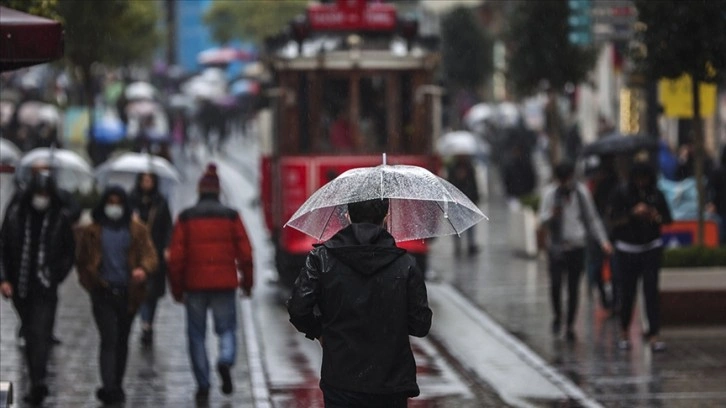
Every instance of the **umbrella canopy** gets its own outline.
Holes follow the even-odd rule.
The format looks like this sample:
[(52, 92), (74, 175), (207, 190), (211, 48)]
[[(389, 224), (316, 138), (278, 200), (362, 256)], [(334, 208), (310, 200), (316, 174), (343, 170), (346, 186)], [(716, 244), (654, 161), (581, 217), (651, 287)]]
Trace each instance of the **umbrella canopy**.
[(449, 182), (420, 167), (415, 166), (397, 165), (391, 166), (383, 164), (379, 166), (352, 169), (345, 172), (316, 191), (296, 212), (286, 224), (321, 241), (329, 239), (338, 231), (349, 224), (347, 217), (347, 204), (374, 199), (389, 198), (388, 230), (397, 241), (403, 241), (458, 234), (474, 225), (486, 217), (473, 202)]
[(0, 100), (0, 126), (5, 127), (10, 123), (15, 112), (15, 103), (7, 100)]
[(22, 156), (16, 167), (16, 173), (18, 180), (22, 183), (28, 182), (30, 178), (34, 166), (41, 165), (49, 167), (52, 171), (57, 181), (59, 187), (68, 191), (83, 190), (89, 188), (93, 180), (93, 171), (91, 166), (88, 161), (78, 154), (71, 150), (54, 148), (38, 148), (31, 150)]
[(5, 71), (47, 62), (63, 57), (63, 27), (59, 22), (25, 13), (5, 7), (0, 7), (0, 71)]
[(0, 138), (0, 165), (13, 165), (21, 158), (22, 154), (21, 150), (12, 142), (4, 138)]
[(31, 100), (23, 103), (18, 107), (17, 115), (17, 119), (20, 124), (31, 126), (36, 126), (40, 124), (43, 119), (43, 114), (47, 115), (49, 111), (45, 102)]
[(142, 81), (138, 81), (130, 84), (125, 88), (124, 94), (125, 98), (129, 100), (150, 99), (154, 99), (157, 91), (154, 86), (147, 82)]
[(175, 167), (167, 160), (162, 157), (144, 153), (127, 152), (100, 165), (95, 172), (97, 178), (103, 179), (110, 173), (131, 173), (135, 174), (144, 173), (154, 173), (160, 178), (171, 180), (175, 182), (179, 182), (179, 174)]
[(454, 131), (443, 135), (437, 144), (437, 150), (442, 155), (470, 155), (489, 154), (488, 144), (480, 141), (477, 136), (470, 132), (466, 131)]
[(113, 184), (119, 185), (130, 191), (134, 187), (138, 174), (145, 173), (155, 173), (159, 179), (159, 191), (168, 199), (172, 196), (172, 192), (175, 186), (179, 181), (179, 173), (169, 161), (161, 157), (144, 153), (127, 152), (117, 157), (110, 159), (98, 167), (95, 173), (97, 182), (102, 188), (108, 185)]
[(246, 95), (250, 94), (255, 95), (259, 93), (260, 87), (258, 82), (253, 80), (243, 78), (236, 81), (231, 84), (230, 89), (230, 93), (235, 96)]
[(488, 104), (484, 103), (480, 103), (471, 107), (466, 113), (463, 118), (464, 123), (469, 130), (482, 134), (486, 131), (486, 127), (487, 121), (493, 120), (496, 114), (495, 108)]
[(97, 142), (106, 144), (115, 143), (123, 139), (126, 134), (126, 129), (122, 121), (112, 115), (106, 115), (94, 123), (93, 132), (93, 136)]
[(223, 65), (238, 61), (251, 61), (255, 59), (254, 53), (245, 50), (232, 47), (222, 47), (220, 48), (213, 48), (202, 51), (197, 56), (197, 62), (202, 65)]
[(640, 150), (654, 150), (658, 147), (657, 140), (652, 137), (644, 135), (623, 135), (619, 133), (613, 133), (585, 146), (581, 153), (582, 156), (615, 154), (625, 154), (634, 153)]
[(518, 125), (520, 119), (520, 115), (518, 106), (511, 102), (501, 102), (497, 107), (496, 121), (499, 126), (505, 128), (509, 128), (514, 127)]
[(130, 117), (136, 117), (152, 115), (156, 114), (158, 112), (163, 112), (163, 106), (155, 101), (147, 100), (137, 100), (128, 104), (125, 109), (126, 114)]

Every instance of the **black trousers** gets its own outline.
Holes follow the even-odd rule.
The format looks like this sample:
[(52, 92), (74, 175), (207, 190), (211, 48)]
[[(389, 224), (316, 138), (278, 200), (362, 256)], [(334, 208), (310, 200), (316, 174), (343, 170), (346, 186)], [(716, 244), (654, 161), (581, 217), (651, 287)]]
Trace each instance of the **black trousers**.
[(555, 253), (551, 251), (548, 254), (549, 262), (550, 286), (550, 295), (555, 321), (560, 322), (562, 313), (561, 298), (563, 277), (566, 276), (567, 280), (568, 295), (567, 302), (567, 316), (566, 323), (568, 328), (571, 328), (577, 313), (579, 294), (580, 279), (585, 265), (584, 260), (585, 252), (584, 248), (578, 248), (576, 249)]
[(620, 317), (622, 331), (627, 331), (631, 323), (635, 301), (637, 296), (638, 281), (642, 278), (643, 291), (648, 322), (648, 330), (647, 335), (651, 336), (659, 333), (660, 326), (659, 293), (659, 272), (662, 260), (662, 248), (656, 248), (642, 253), (631, 253), (616, 251), (616, 260), (622, 283), (622, 305)]
[(25, 299), (14, 297), (13, 302), (20, 318), (25, 340), (25, 357), (28, 368), (30, 382), (32, 387), (44, 385), (47, 374), (47, 364), (52, 346), (52, 336), (58, 300), (56, 293), (35, 293), (31, 291)]
[(323, 392), (325, 408), (406, 408), (408, 405), (408, 397), (401, 394), (372, 394), (343, 390), (325, 385), (321, 382), (321, 388)]
[(94, 319), (100, 335), (100, 347), (99, 362), (102, 385), (106, 391), (121, 390), (126, 368), (128, 352), (128, 340), (134, 316), (128, 312), (128, 292), (124, 289), (97, 289), (91, 294)]

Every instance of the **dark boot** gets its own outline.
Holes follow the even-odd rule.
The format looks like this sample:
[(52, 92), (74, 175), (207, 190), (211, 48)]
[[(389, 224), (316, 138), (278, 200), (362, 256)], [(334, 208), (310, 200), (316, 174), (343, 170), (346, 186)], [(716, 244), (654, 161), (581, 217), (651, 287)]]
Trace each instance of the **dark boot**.
[(140, 339), (142, 347), (148, 347), (152, 346), (153, 342), (153, 329), (151, 328), (144, 328), (143, 330), (142, 328), (141, 339)]
[(223, 393), (227, 395), (232, 394), (233, 390), (233, 386), (230, 369), (231, 369), (230, 365), (219, 363), (217, 367), (222, 383), (221, 389)]
[(23, 401), (32, 406), (40, 406), (44, 400), (49, 394), (48, 386), (44, 385), (38, 385), (32, 387), (29, 393), (23, 399)]

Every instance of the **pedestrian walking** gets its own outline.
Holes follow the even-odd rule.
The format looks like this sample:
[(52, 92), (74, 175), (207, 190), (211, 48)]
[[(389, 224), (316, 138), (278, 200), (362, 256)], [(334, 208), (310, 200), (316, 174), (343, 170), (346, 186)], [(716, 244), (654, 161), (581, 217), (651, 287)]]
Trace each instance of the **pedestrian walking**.
[(204, 403), (208, 400), (210, 384), (209, 363), (205, 346), (207, 314), (211, 309), (219, 347), (217, 370), (221, 379), (221, 391), (225, 394), (232, 394), (234, 386), (230, 371), (235, 362), (237, 347), (237, 323), (236, 288), (241, 288), (243, 296), (250, 296), (253, 284), (253, 260), (251, 247), (245, 227), (238, 212), (221, 204), (219, 200), (220, 184), (215, 165), (209, 164), (198, 185), (199, 200), (197, 204), (181, 212), (174, 227), (169, 251), (168, 268), (170, 288), (175, 301), (184, 303), (186, 312), (188, 343), (190, 359), (197, 385), (195, 397), (198, 403)]
[(425, 281), (412, 256), (396, 246), (394, 239), (383, 227), (389, 210), (388, 199), (377, 199), (347, 204), (348, 214), (351, 224), (341, 230), (328, 240), (314, 248), (307, 257), (305, 265), (297, 279), (287, 305), (291, 323), (308, 338), (320, 341), (323, 354), (320, 385), (323, 392), (326, 408), (357, 407), (406, 407), (408, 398), (417, 396), (420, 392), (416, 380), (416, 366), (408, 336), (425, 337), (431, 326), (432, 312), (428, 305)]
[(719, 241), (722, 246), (726, 245), (726, 146), (722, 150), (719, 163), (708, 179), (708, 198), (707, 211), (717, 217), (719, 224)]
[(537, 183), (537, 177), (530, 152), (524, 145), (518, 144), (514, 144), (509, 151), (509, 155), (502, 166), (504, 188), (508, 201), (509, 207), (513, 209), (518, 209), (522, 206), (520, 200), (524, 197), (533, 193)]
[[(42, 160), (38, 160), (31, 165), (29, 179), (25, 180), (17, 175), (14, 179), (15, 190), (7, 205), (6, 214), (12, 213), (21, 203), (23, 199), (28, 193), (29, 186), (34, 178), (38, 178), (42, 180), (48, 179), (52, 187), (54, 199), (54, 204), (59, 204), (61, 210), (72, 226), (77, 223), (81, 215), (81, 207), (73, 195), (69, 192), (59, 187), (53, 174), (53, 170), (47, 161)], [(21, 325), (17, 332), (18, 344), (23, 345), (25, 344), (24, 328), (21, 321)], [(51, 336), (51, 345), (58, 345), (62, 343), (59, 337), (52, 333)]]
[(0, 291), (5, 298), (11, 298), (20, 319), (25, 345), (24, 353), (30, 382), (30, 391), (24, 398), (25, 403), (35, 406), (40, 405), (50, 392), (46, 383), (47, 367), (58, 300), (58, 287), (65, 279), (73, 266), (75, 245), (71, 221), (65, 211), (53, 178), (45, 174), (35, 173), (16, 205), (12, 206), (6, 214), (0, 234)]
[(125, 191), (120, 186), (109, 186), (105, 190), (99, 203), (92, 211), (93, 222), (80, 231), (76, 263), (80, 283), (90, 296), (93, 315), (100, 337), (99, 367), (102, 385), (96, 392), (97, 398), (105, 404), (115, 404), (125, 401), (123, 385), (128, 353), (128, 339), (134, 317), (145, 296), (147, 279), (156, 269), (158, 261), (151, 237), (145, 225), (133, 218), (131, 208)]
[(552, 334), (559, 335), (561, 328), (561, 303), (562, 281), (566, 276), (568, 293), (565, 338), (570, 341), (575, 340), (574, 323), (578, 306), (580, 279), (585, 263), (585, 247), (588, 239), (593, 239), (598, 241), (604, 253), (608, 255), (613, 251), (587, 187), (574, 179), (574, 166), (567, 162), (557, 165), (554, 170), (555, 181), (544, 189), (539, 215), (541, 225), (547, 232), (548, 240), (547, 245), (548, 265), (551, 289), (551, 302), (554, 314), (552, 325)]
[[(471, 156), (467, 155), (456, 155), (447, 167), (447, 180), (461, 191), (476, 205), (479, 201), (479, 192), (476, 171)], [(473, 226), (464, 232), (468, 243), (467, 252), (470, 255), (478, 254), (479, 248), (476, 241), (475, 227)], [(458, 256), (461, 252), (461, 237), (454, 236), (455, 254)]]
[[(610, 234), (611, 230), (608, 217), (610, 202), (610, 196), (619, 183), (618, 175), (614, 162), (614, 156), (605, 155), (597, 159), (597, 166), (590, 178), (590, 187), (597, 212), (604, 224), (606, 232)], [(594, 286), (597, 291), (602, 308), (619, 314), (620, 302), (620, 294), (611, 289), (613, 293), (608, 293), (603, 275), (603, 265), (611, 261), (603, 251), (598, 241), (588, 239), (586, 258), (588, 282), (588, 286), (591, 290)], [(611, 264), (610, 271), (614, 270)]]
[(611, 199), (611, 223), (613, 227), (613, 237), (615, 244), (615, 264), (622, 281), (622, 303), (620, 317), (621, 335), (617, 345), (622, 349), (630, 348), (629, 332), (637, 291), (638, 281), (642, 279), (648, 325), (645, 337), (653, 351), (665, 350), (666, 344), (658, 339), (660, 326), (659, 293), (658, 281), (662, 259), (663, 241), (661, 237), (661, 226), (672, 222), (671, 212), (663, 194), (657, 187), (655, 170), (647, 163), (636, 162), (632, 166), (627, 183), (615, 190)]
[(140, 173), (137, 177), (135, 186), (129, 198), (131, 208), (133, 212), (147, 227), (151, 235), (159, 262), (156, 272), (147, 281), (147, 290), (146, 297), (140, 307), (139, 313), (141, 320), (141, 343), (145, 348), (153, 345), (153, 326), (157, 305), (165, 293), (166, 287), (166, 262), (163, 254), (169, 244), (173, 224), (167, 201), (159, 191), (159, 180), (157, 175), (152, 173)]

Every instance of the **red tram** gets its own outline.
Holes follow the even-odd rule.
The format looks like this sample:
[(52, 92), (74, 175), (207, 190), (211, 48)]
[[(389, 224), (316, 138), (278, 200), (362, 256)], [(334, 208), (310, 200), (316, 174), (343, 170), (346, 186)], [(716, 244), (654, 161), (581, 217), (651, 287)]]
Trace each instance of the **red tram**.
[[(394, 5), (362, 0), (339, 0), (333, 4), (318, 4), (309, 6), (305, 17), (294, 21), (291, 26), (291, 36), (282, 36), (268, 43), (263, 61), (273, 77), (274, 88), (268, 91), (271, 96), (267, 130), (263, 132), (261, 187), (265, 219), (275, 245), (277, 266), (283, 286), (291, 286), (315, 240), (292, 228), (283, 228), (284, 224), (314, 191), (349, 168), (380, 165), (385, 152), (388, 164), (411, 164), (435, 170), (438, 162), (433, 150), (434, 138), (440, 131), (440, 89), (433, 84), (435, 70), (440, 59), (435, 40), (417, 38), (417, 22), (398, 18)], [(398, 243), (417, 257), (424, 271), (427, 266), (427, 244), (423, 240)]]

